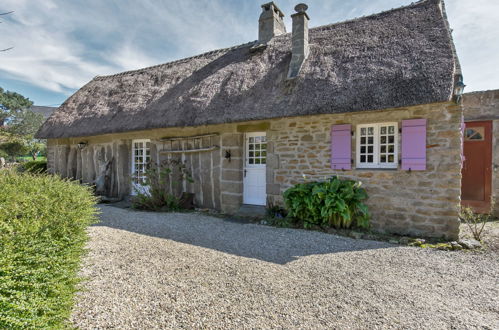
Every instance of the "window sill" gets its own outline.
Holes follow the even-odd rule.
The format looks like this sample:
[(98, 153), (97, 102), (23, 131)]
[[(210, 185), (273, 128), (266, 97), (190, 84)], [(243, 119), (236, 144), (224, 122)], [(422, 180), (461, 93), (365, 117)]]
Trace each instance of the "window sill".
[(398, 167), (392, 168), (377, 168), (361, 167), (357, 167), (352, 170), (372, 171), (396, 171), (400, 169)]

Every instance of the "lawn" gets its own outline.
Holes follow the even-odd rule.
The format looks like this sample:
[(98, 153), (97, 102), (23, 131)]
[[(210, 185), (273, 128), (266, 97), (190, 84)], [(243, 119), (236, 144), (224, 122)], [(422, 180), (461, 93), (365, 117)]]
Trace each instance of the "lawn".
[(63, 328), (68, 326), (67, 321), (74, 303), (74, 294), (79, 280), (78, 273), (87, 237), (86, 227), (96, 221), (95, 199), (88, 188), (53, 176), (43, 175), (21, 174), (10, 171), (1, 171), (0, 176), (0, 248), (0, 328), (16, 329), (21, 328)]
[[(16, 161), (19, 162), (24, 162), (33, 161), (33, 158), (30, 156), (24, 156), (20, 157), (16, 157)], [(48, 159), (44, 156), (38, 156), (36, 159), (36, 161), (45, 161)]]

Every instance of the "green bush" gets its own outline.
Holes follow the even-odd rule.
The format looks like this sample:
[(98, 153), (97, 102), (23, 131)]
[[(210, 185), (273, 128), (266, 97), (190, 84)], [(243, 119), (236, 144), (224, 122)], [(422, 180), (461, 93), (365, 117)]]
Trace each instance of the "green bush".
[(181, 187), (184, 180), (190, 183), (194, 183), (192, 176), (185, 163), (180, 160), (174, 159), (164, 160), (160, 165), (150, 164), (145, 172), (145, 179), (142, 185), (148, 188), (137, 188), (134, 184), (135, 195), (131, 200), (133, 208), (142, 210), (157, 211), (177, 211), (184, 208), (186, 195), (182, 193)]
[(29, 161), (21, 164), (18, 168), (21, 172), (27, 172), (35, 174), (47, 173), (47, 161), (45, 160), (38, 160), (36, 161)]
[(305, 228), (310, 228), (315, 226), (341, 228), (349, 228), (353, 227), (364, 228), (369, 228), (369, 215), (368, 208), (363, 202), (367, 197), (366, 189), (360, 188), (361, 183), (351, 180), (341, 180), (335, 176), (324, 182), (310, 182), (296, 185), (285, 191), (284, 196), (285, 202), (289, 213), (288, 215), (297, 220), (302, 221)]
[(86, 229), (88, 225), (96, 221), (95, 199), (89, 188), (54, 176), (19, 173), (12, 171), (1, 171), (0, 177), (0, 329), (39, 328), (62, 328), (67, 326), (67, 320), (71, 313), (76, 287), (80, 280), (77, 274), (87, 238)]

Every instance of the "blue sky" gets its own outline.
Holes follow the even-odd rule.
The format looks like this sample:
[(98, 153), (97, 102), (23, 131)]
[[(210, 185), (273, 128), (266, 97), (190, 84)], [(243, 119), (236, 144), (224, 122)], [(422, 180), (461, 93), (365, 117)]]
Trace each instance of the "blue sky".
[[(0, 17), (0, 48), (15, 47), (9, 51), (0, 53), (0, 87), (20, 93), (28, 97), (38, 105), (59, 105), (76, 90), (97, 75), (105, 75), (166, 62), (211, 50), (256, 40), (260, 6), (266, 0), (139, 0), (2, 0), (0, 4), (0, 12), (14, 10), (13, 14)], [(499, 88), (499, 0), (446, 0), (446, 6), (468, 91)], [(311, 27), (345, 20), (374, 13), (409, 4), (411, 0), (308, 0)], [(286, 15), (286, 24), (289, 32), (291, 27), (290, 15), (298, 1), (276, 0), (277, 4)]]

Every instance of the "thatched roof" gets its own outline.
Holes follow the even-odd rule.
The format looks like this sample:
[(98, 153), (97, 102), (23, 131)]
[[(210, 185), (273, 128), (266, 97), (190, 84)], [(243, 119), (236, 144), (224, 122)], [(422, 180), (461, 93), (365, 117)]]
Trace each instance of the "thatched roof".
[(143, 69), (107, 76), (96, 77), (71, 96), (46, 122), (38, 133), (38, 137), (53, 138), (85, 136), (157, 128), (192, 126), (315, 114), (352, 112), (392, 108), (452, 100), (454, 78), (458, 71), (458, 64), (444, 11), (440, 0), (424, 0), (408, 6), (344, 22), (310, 29), (310, 54), (297, 78), (291, 81), (285, 79), (291, 57), (291, 37), (289, 33), (273, 38), (264, 50), (250, 53), (253, 42)]

